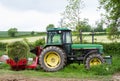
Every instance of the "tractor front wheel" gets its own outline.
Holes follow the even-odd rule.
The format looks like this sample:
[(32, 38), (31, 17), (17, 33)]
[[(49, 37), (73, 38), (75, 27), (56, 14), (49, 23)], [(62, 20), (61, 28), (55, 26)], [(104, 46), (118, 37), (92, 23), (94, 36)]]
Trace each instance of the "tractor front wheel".
[(45, 48), (42, 52), (40, 56), (39, 61), (40, 65), (43, 70), (52, 72), (57, 71), (61, 69), (65, 66), (66, 62), (66, 55), (64, 51), (60, 48), (55, 46), (52, 46)]
[(104, 63), (104, 61), (103, 57), (99, 54), (91, 54), (93, 55), (89, 55), (86, 59), (85, 64), (86, 69), (90, 69), (90, 67), (99, 65), (103, 63)]

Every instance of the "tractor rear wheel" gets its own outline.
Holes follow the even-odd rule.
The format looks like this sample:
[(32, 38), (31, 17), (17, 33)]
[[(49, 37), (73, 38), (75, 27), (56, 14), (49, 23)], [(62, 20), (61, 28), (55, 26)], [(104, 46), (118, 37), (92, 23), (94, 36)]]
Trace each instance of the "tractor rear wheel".
[(99, 54), (91, 54), (93, 55), (89, 55), (86, 59), (85, 64), (86, 69), (90, 69), (90, 67), (99, 65), (103, 63), (104, 63), (104, 61), (103, 57)]
[(52, 72), (57, 71), (61, 69), (65, 66), (66, 62), (66, 55), (64, 51), (60, 48), (55, 46), (52, 46), (45, 48), (42, 52), (39, 59), (39, 63), (41, 67), (43, 70)]

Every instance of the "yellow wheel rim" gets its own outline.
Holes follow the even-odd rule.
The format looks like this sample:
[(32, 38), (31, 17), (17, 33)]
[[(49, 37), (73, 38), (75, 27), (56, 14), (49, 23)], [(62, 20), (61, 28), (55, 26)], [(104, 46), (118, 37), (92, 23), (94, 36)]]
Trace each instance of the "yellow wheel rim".
[(47, 67), (51, 68), (55, 68), (59, 66), (60, 64), (61, 59), (60, 58), (59, 54), (53, 51), (46, 53), (44, 58), (44, 62)]
[(90, 66), (100, 65), (101, 64), (101, 60), (98, 58), (94, 58), (90, 60)]

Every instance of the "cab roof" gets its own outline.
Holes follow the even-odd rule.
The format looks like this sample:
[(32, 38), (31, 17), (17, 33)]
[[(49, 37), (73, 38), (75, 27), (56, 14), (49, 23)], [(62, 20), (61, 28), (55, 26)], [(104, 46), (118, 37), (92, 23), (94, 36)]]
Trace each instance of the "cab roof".
[(65, 28), (48, 28), (47, 31), (72, 31), (70, 29), (63, 27)]

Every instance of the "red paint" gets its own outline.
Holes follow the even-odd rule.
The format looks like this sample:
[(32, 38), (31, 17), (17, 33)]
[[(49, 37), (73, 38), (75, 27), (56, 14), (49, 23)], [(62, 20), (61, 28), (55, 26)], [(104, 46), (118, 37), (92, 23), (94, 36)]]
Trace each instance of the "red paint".
[(25, 69), (27, 64), (27, 60), (25, 59), (21, 59), (17, 62), (16, 62), (12, 59), (8, 59), (7, 62), (7, 64), (9, 64), (13, 70), (21, 70)]

